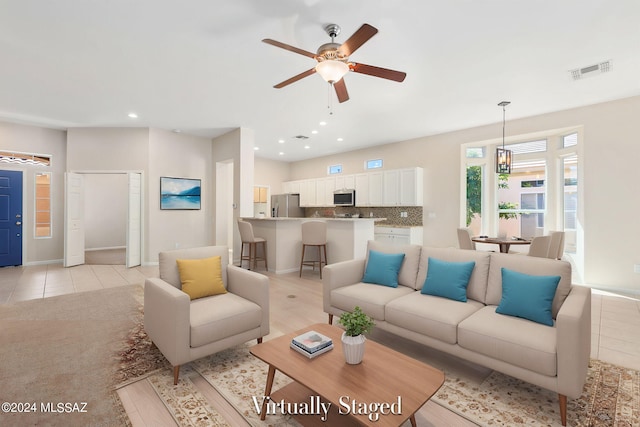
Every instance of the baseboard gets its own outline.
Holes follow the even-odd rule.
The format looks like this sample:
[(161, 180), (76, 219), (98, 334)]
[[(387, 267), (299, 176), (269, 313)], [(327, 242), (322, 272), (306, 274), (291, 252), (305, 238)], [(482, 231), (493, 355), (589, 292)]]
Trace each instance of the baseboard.
[(44, 265), (57, 264), (61, 264), (63, 263), (63, 259), (58, 259), (60, 260), (55, 260), (35, 261), (28, 262), (21, 264), (24, 266), (33, 266)]
[(117, 250), (126, 249), (126, 246), (116, 246), (112, 247), (89, 248), (85, 248), (85, 252), (97, 251), (106, 250)]

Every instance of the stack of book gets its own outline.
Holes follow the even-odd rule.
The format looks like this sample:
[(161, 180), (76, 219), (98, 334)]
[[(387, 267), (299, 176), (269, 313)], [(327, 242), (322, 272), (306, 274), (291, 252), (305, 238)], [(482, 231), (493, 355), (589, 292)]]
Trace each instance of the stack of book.
[(333, 349), (333, 344), (331, 338), (314, 331), (309, 331), (298, 336), (292, 339), (291, 348), (308, 357), (309, 358), (313, 358), (317, 356)]

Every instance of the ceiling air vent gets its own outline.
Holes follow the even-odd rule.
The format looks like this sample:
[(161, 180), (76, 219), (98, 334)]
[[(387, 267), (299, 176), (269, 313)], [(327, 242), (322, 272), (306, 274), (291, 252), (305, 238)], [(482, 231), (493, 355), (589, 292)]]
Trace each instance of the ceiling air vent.
[(302, 135), (297, 135), (293, 137), (296, 139), (301, 140), (305, 140), (309, 138), (308, 136)]
[(571, 70), (570, 73), (573, 80), (579, 80), (583, 78), (598, 75), (607, 72), (611, 70), (611, 61), (610, 60), (592, 65), (577, 69)]

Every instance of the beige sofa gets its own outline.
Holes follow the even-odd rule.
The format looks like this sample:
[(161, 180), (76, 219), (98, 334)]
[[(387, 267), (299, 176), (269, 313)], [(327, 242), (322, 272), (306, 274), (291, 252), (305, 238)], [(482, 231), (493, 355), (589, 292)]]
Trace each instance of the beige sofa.
[[(150, 278), (145, 281), (144, 296), (144, 327), (148, 335), (174, 368), (174, 384), (177, 384), (180, 365), (254, 339), (261, 343), (263, 337), (269, 334), (269, 280), (267, 276), (228, 264), (228, 248), (224, 246), (205, 247), (161, 252), (159, 256), (159, 278)], [(222, 277), (227, 293), (191, 300), (189, 296), (183, 291), (176, 259), (199, 259), (221, 255)]]
[[(361, 282), (367, 265), (364, 259), (341, 262), (325, 267), (323, 281), (323, 309), (329, 316), (329, 324), (337, 316), (358, 306), (375, 319), (376, 327), (439, 350), (490, 368), (558, 393), (562, 424), (566, 425), (566, 399), (580, 397), (585, 380), (590, 356), (591, 322), (591, 293), (589, 288), (571, 285), (571, 266), (568, 262), (519, 255), (447, 248), (437, 248), (414, 246), (385, 246), (379, 242), (369, 241), (369, 249), (389, 253), (404, 252), (405, 257), (399, 272), (397, 288)], [(525, 319), (496, 313), (502, 294), (502, 268), (530, 275), (561, 276), (552, 304), (553, 326), (548, 326)], [(426, 277), (429, 257), (450, 262), (476, 262), (467, 289), (467, 303), (436, 296), (425, 295), (420, 292)]]

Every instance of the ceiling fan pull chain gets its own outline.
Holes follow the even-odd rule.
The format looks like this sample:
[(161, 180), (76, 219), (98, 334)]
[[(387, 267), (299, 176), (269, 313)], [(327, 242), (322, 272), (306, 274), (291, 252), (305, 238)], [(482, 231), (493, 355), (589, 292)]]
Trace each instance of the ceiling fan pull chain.
[(328, 105), (329, 115), (333, 115), (333, 100), (332, 95), (333, 83), (329, 83), (328, 86)]

